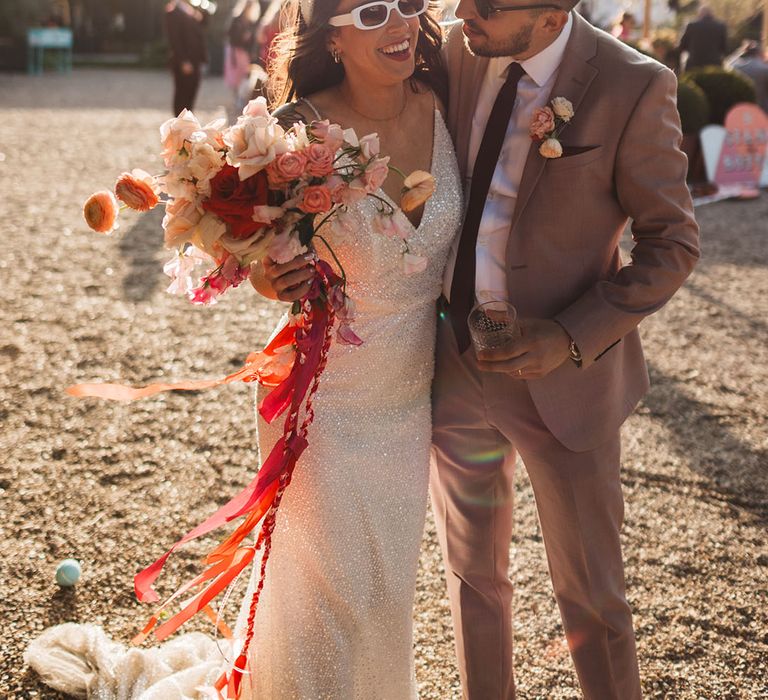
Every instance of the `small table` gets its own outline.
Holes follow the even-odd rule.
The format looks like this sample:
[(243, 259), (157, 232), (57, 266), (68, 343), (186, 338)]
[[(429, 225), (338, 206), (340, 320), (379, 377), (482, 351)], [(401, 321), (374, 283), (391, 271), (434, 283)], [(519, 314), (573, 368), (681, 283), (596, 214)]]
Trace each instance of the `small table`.
[(73, 43), (72, 30), (68, 28), (45, 27), (47, 28), (31, 28), (27, 30), (28, 56), (28, 73), (33, 74), (39, 74), (43, 72), (45, 49), (56, 51), (56, 69), (60, 72), (71, 72), (72, 66), (72, 49)]

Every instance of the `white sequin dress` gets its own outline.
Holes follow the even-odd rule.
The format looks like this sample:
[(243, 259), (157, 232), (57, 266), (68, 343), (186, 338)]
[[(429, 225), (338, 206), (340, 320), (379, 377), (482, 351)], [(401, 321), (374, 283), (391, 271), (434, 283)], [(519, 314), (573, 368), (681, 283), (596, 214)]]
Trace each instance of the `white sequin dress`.
[[(444, 264), (460, 222), (462, 208), (460, 182), (450, 138), (440, 115), (436, 110), (432, 170), (437, 182), (436, 192), (426, 204), (420, 224), (407, 241), (412, 253), (429, 258), (426, 271), (408, 276), (402, 271), (402, 242), (382, 236), (373, 229), (374, 203), (368, 198), (350, 210), (358, 229), (347, 236), (332, 232), (329, 241), (348, 274), (348, 292), (358, 307), (353, 329), (365, 341), (360, 347), (333, 344), (314, 404), (316, 416), (308, 434), (309, 446), (301, 457), (279, 511), (267, 577), (257, 616), (250, 665), (250, 698), (261, 700), (408, 700), (416, 697), (412, 642), (412, 618), (419, 551), (426, 511), (431, 424), (430, 403), (435, 331), (435, 303), (441, 291)], [(271, 426), (258, 421), (261, 454), (266, 455), (281, 432), (280, 420)]]
[[(358, 305), (354, 330), (365, 342), (358, 347), (333, 344), (314, 404), (316, 416), (308, 434), (309, 446), (300, 459), (279, 511), (266, 583), (256, 619), (256, 633), (240, 698), (251, 700), (410, 700), (416, 697), (412, 643), (412, 617), (419, 550), (426, 510), (431, 423), (430, 398), (435, 337), (435, 302), (441, 292), (443, 268), (462, 213), (460, 181), (450, 138), (439, 112), (435, 112), (432, 171), (438, 185), (408, 243), (412, 254), (428, 257), (427, 270), (408, 276), (402, 271), (402, 243), (373, 231), (374, 204), (368, 198), (349, 210), (357, 229), (345, 235), (337, 230), (328, 239), (348, 273), (348, 292)], [(185, 634), (151, 649), (129, 648), (110, 640), (99, 626), (69, 623), (50, 628), (28, 646), (24, 659), (48, 685), (67, 694), (104, 700), (180, 700), (216, 697), (210, 688), (222, 671), (222, 646), (200, 633)], [(273, 426), (259, 423), (260, 453), (266, 456), (282, 430), (280, 418)], [(251, 594), (248, 590), (238, 624), (240, 635)]]

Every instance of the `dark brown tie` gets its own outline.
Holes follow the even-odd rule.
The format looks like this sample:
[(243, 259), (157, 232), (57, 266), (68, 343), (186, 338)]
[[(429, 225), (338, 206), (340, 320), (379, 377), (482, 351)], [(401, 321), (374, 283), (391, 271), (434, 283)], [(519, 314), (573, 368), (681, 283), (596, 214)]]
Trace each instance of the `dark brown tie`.
[(515, 102), (519, 80), (526, 73), (519, 63), (512, 62), (506, 79), (499, 91), (487, 122), (482, 140), (475, 161), (467, 209), (457, 255), (451, 287), (449, 312), (460, 352), (464, 352), (470, 345), (470, 340), (467, 317), (474, 303), (475, 293), (476, 241), (488, 192)]

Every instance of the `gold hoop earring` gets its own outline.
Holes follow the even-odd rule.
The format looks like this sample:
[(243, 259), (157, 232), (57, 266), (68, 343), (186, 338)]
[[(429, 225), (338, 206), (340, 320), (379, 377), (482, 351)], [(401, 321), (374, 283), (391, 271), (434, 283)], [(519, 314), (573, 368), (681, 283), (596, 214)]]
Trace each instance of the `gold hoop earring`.
[(333, 59), (334, 63), (339, 64), (341, 63), (341, 55), (337, 48), (332, 48), (330, 51), (331, 55)]

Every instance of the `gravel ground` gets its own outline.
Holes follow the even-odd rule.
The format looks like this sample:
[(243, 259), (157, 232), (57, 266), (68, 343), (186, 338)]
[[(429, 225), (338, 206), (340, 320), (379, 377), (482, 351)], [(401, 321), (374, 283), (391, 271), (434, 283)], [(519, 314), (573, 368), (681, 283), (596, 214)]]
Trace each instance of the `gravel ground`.
[[(157, 170), (157, 126), (169, 115), (169, 81), (165, 74), (95, 70), (39, 77), (0, 76), (0, 226), (5, 291), (0, 308), (1, 433), (0, 512), (0, 609), (3, 631), (0, 697), (57, 699), (21, 664), (26, 642), (47, 626), (69, 620), (101, 623), (113, 637), (127, 642), (148, 614), (132, 597), (132, 574), (247, 481), (255, 468), (252, 398), (244, 384), (197, 394), (172, 394), (127, 406), (67, 398), (61, 390), (70, 383), (98, 378), (138, 382), (152, 378), (204, 377), (228, 372), (265, 340), (279, 311), (243, 287), (215, 308), (197, 309), (164, 293), (158, 214), (124, 217), (120, 236), (103, 238), (85, 231), (78, 204), (128, 167)], [(767, 546), (768, 496), (768, 225), (768, 195), (756, 201), (710, 205), (700, 209), (704, 258), (688, 284), (664, 310), (642, 324), (654, 388), (624, 428), (624, 480), (627, 510), (624, 534), (629, 596), (634, 608), (644, 690), (648, 698), (713, 699), (768, 698)], [(516, 663), (520, 699), (580, 697), (550, 589), (529, 484), (522, 467), (517, 485), (517, 525), (511, 573), (516, 584)], [(431, 520), (424, 539), (416, 609), (418, 677), (422, 700), (460, 698), (439, 553)], [(84, 577), (75, 589), (59, 589), (52, 580), (56, 563), (69, 556), (82, 561)], [(198, 110), (203, 118), (222, 112), (228, 96), (218, 80), (205, 81)], [(188, 573), (212, 539), (184, 550), (169, 566), (166, 587)], [(203, 621), (188, 626), (211, 631)]]

